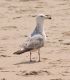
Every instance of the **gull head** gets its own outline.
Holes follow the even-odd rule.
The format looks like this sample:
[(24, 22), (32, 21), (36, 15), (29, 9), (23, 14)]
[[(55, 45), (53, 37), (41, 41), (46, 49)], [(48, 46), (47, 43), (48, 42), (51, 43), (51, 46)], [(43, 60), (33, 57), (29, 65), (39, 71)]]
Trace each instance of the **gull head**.
[(37, 15), (36, 19), (37, 23), (43, 23), (44, 19), (51, 19), (51, 16), (49, 15), (40, 14), (38, 15)]

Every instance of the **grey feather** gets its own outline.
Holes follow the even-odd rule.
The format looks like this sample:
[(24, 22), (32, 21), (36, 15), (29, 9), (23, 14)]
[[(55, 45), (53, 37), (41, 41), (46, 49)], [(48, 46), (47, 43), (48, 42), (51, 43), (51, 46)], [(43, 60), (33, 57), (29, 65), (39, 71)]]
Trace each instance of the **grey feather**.
[(27, 49), (37, 49), (44, 46), (44, 43), (43, 36), (39, 34), (37, 35), (35, 35), (32, 37), (25, 43), (24, 48)]

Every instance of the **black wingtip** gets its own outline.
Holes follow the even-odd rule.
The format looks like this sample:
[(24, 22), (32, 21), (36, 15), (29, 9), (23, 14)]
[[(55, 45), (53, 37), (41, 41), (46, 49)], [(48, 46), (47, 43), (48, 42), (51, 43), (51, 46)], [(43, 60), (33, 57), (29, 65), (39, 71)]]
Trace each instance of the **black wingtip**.
[(19, 55), (23, 52), (20, 50), (17, 51), (12, 54)]

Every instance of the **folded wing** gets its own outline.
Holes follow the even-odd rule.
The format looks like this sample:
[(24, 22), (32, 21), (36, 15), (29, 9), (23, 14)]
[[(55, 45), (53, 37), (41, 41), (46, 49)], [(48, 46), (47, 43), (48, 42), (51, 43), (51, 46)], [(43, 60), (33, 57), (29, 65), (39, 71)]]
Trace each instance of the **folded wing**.
[(43, 36), (39, 34), (37, 35), (32, 36), (29, 40), (27, 40), (24, 46), (24, 49), (31, 49), (31, 50), (40, 48), (44, 46), (44, 43)]
[(19, 51), (14, 52), (14, 54), (19, 54), (17, 55), (30, 51), (35, 50), (44, 46), (44, 43), (43, 36), (39, 34), (40, 35), (35, 35), (29, 38), (28, 39), (24, 44), (23, 49), (21, 50), (17, 50)]

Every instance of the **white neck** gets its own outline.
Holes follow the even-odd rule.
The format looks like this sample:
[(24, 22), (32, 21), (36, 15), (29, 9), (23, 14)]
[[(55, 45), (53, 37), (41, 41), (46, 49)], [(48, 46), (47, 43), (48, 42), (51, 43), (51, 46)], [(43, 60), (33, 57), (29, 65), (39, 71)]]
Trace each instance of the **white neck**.
[(37, 18), (36, 22), (36, 26), (32, 34), (30, 35), (32, 36), (36, 34), (43, 34), (44, 30), (43, 25), (44, 20), (42, 19)]
[(36, 27), (37, 31), (40, 31), (38, 32), (42, 33), (44, 29), (43, 24), (43, 20), (41, 20), (37, 21), (37, 23)]
[(35, 30), (39, 32), (38, 33), (42, 34), (42, 35), (44, 39), (45, 40), (46, 40), (46, 36), (43, 25), (43, 22), (39, 23), (38, 22)]

